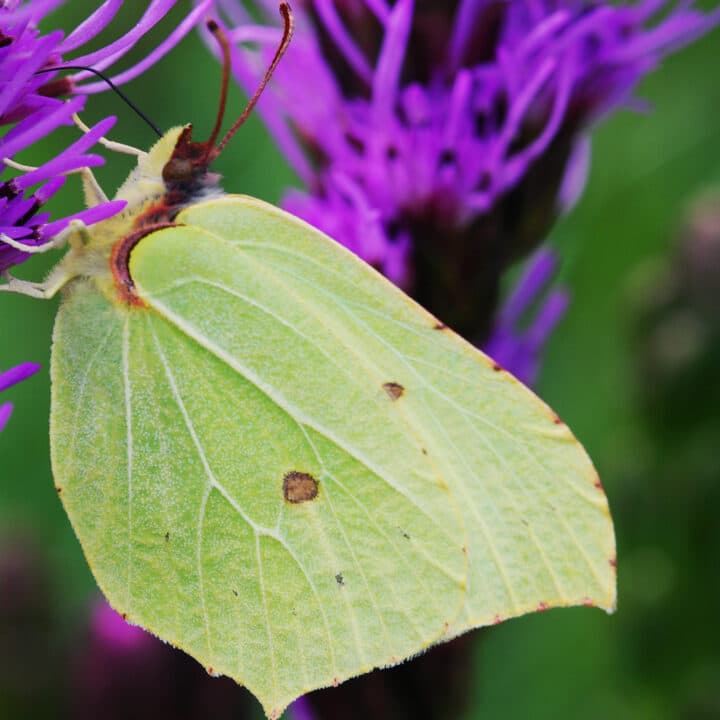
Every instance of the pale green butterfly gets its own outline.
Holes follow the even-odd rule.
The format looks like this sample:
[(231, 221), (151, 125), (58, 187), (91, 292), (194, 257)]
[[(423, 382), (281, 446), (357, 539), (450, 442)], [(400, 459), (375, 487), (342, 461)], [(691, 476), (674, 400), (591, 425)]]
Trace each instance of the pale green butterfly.
[[(259, 91), (221, 144), (191, 142), (190, 127), (172, 129), (146, 154), (116, 196), (129, 202), (123, 214), (70, 236), (70, 250), (44, 286), (12, 281), (4, 288), (46, 297), (64, 290), (53, 337), (51, 441), (55, 483), (94, 574), (107, 599), (124, 617), (195, 656), (211, 673), (229, 675), (256, 694), (269, 717), (276, 718), (299, 695), (402, 660), (465, 631), (533, 610), (584, 603), (612, 610), (615, 601), (614, 536), (606, 499), (590, 460), (563, 422), (526, 388), (337, 243), (300, 220), (257, 199), (223, 194), (206, 168), (255, 104)], [(290, 15), (284, 3), (285, 37), (260, 90), (274, 68), (290, 35)], [(104, 200), (88, 172), (86, 195)]]

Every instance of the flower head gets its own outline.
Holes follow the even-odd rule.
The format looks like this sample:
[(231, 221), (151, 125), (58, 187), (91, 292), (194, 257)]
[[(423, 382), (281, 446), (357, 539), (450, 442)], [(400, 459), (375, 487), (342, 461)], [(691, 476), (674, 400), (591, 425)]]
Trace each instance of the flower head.
[[(260, 111), (307, 188), (287, 194), (284, 206), (324, 230), (378, 268), (437, 315), (467, 336), (479, 341), (490, 333), (502, 271), (541, 243), (558, 213), (580, 192), (588, 159), (585, 131), (591, 123), (619, 106), (633, 106), (632, 92), (640, 79), (666, 54), (720, 22), (720, 9), (706, 15), (692, 8), (692, 1), (676, 4), (655, 0), (626, 5), (582, 1), (484, 2), (473, 0), (450, 2), (307, 0), (300, 6), (295, 39), (272, 84), (275, 95), (261, 102)], [(254, 42), (260, 50), (237, 50), (234, 67), (236, 78), (249, 90), (274, 39), (269, 28), (239, 24), (250, 20), (235, 0), (225, 0), (233, 40)], [(276, 3), (264, 0), (258, 4), (269, 14)]]
[[(135, 26), (122, 37), (99, 50), (73, 57), (69, 56), (96, 36), (110, 23), (121, 5), (121, 0), (107, 0), (68, 36), (58, 30), (43, 35), (38, 28), (38, 23), (63, 0), (8, 0), (0, 5), (0, 126), (11, 126), (0, 139), (0, 227), (0, 273), (28, 258), (28, 254), (8, 244), (7, 240), (33, 247), (44, 244), (76, 218), (89, 225), (119, 212), (126, 203), (116, 201), (106, 202), (53, 220), (41, 208), (63, 185), (68, 173), (104, 163), (100, 156), (88, 152), (113, 125), (116, 119), (109, 117), (100, 121), (82, 137), (36, 169), (22, 170), (13, 177), (6, 177), (12, 169), (7, 161), (63, 125), (72, 125), (73, 115), (83, 109), (87, 94), (108, 89), (106, 82), (86, 82), (93, 72), (85, 70), (61, 77), (51, 69), (71, 65), (85, 65), (99, 71), (106, 69), (126, 54), (148, 30), (160, 21), (176, 0), (153, 0)], [(158, 47), (139, 63), (112, 79), (116, 85), (134, 78), (160, 58), (184, 36), (207, 10), (212, 0), (203, 0)]]

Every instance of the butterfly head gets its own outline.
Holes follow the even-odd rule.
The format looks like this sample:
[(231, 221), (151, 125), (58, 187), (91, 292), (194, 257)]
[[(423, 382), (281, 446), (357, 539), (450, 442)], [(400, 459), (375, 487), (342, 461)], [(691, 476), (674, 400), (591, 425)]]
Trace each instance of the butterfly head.
[(161, 175), (168, 192), (177, 191), (183, 191), (190, 195), (200, 192), (208, 186), (216, 186), (219, 178), (217, 174), (209, 173), (209, 164), (218, 156), (218, 151), (212, 140), (204, 142), (193, 142), (192, 137), (192, 125), (186, 125), (180, 129), (176, 142), (169, 159), (164, 164), (161, 171)]
[(252, 111), (289, 44), (293, 29), (293, 19), (289, 5), (285, 2), (280, 2), (280, 10), (284, 25), (284, 32), (274, 57), (256, 91), (239, 117), (220, 140), (219, 135), (224, 117), (231, 66), (231, 55), (228, 40), (221, 27), (211, 19), (206, 25), (217, 41), (223, 58), (223, 74), (220, 99), (215, 124), (208, 140), (195, 143), (192, 139), (192, 126), (188, 125), (182, 128), (170, 157), (162, 168), (162, 178), (169, 190), (201, 191), (205, 186), (217, 184), (218, 176), (208, 173), (209, 164), (218, 156), (235, 133), (243, 124)]

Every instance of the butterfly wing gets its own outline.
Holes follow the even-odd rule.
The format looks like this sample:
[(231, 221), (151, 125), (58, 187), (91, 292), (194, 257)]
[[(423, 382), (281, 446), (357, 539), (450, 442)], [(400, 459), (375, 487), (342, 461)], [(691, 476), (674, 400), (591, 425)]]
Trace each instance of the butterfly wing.
[[(408, 657), (437, 641), (460, 614), (466, 586), (466, 537), (459, 508), (411, 419), (383, 386), (391, 380), (329, 306), (325, 318), (278, 274), (263, 270), (237, 244), (190, 223), (146, 237), (134, 251), (131, 269), (146, 309), (110, 303), (90, 281), (76, 281), (69, 289), (57, 317), (53, 353), (52, 457), (56, 485), (100, 587), (118, 612), (199, 659), (211, 672), (231, 676), (254, 692), (272, 718), (299, 694)], [(291, 234), (297, 227), (284, 216), (276, 231)]]
[(614, 604), (614, 537), (606, 500), (589, 459), (566, 427), (533, 394), (339, 245), (290, 215), (252, 198), (230, 196), (193, 205), (178, 215), (178, 226), (147, 235), (131, 254), (130, 271), (146, 309), (111, 304), (87, 282), (75, 282), (58, 316), (53, 355), (53, 466), (62, 497), (98, 582), (113, 605), (134, 621), (197, 657), (210, 671), (230, 675), (253, 691), (273, 718), (297, 695), (400, 660), (464, 630), (539, 608), (585, 603), (611, 609)]

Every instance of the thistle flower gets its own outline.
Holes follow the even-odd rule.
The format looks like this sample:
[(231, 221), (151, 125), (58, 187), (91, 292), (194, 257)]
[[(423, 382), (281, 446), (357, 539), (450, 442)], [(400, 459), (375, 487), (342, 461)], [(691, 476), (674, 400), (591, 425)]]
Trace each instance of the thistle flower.
[[(106, 82), (85, 82), (93, 73), (84, 70), (62, 78), (47, 70), (65, 65), (88, 65), (99, 71), (106, 69), (126, 54), (148, 30), (160, 21), (174, 4), (176, 0), (153, 0), (135, 26), (123, 36), (101, 49), (72, 58), (68, 56), (100, 33), (112, 21), (123, 0), (106, 0), (66, 38), (60, 30), (44, 34), (39, 31), (38, 23), (63, 0), (7, 0), (0, 5), (0, 124), (13, 126), (0, 138), (0, 175), (6, 175), (11, 163), (6, 161), (63, 125), (73, 124), (72, 116), (83, 109), (86, 95), (108, 89)], [(22, 170), (16, 177), (0, 179), (0, 274), (30, 257), (18, 245), (32, 247), (44, 244), (76, 218), (89, 226), (120, 211), (126, 203), (117, 201), (107, 202), (53, 220), (41, 208), (63, 185), (68, 173), (104, 163), (100, 156), (87, 152), (114, 124), (115, 118), (109, 117), (100, 121), (82, 137), (36, 169)], [(155, 50), (137, 64), (112, 79), (117, 85), (137, 76), (170, 50), (195, 24), (211, 4), (211, 0), (203, 0)], [(71, 95), (69, 100), (59, 99)]]
[[(720, 22), (720, 9), (704, 14), (692, 8), (693, 2), (672, 3), (648, 0), (625, 6), (598, 2), (482, 2), (475, 0), (448, 2), (307, 0), (299, 6), (295, 39), (273, 82), (274, 95), (261, 101), (260, 111), (307, 190), (287, 193), (284, 206), (322, 229), (375, 266), (459, 332), (476, 341), (484, 341), (491, 331), (502, 272), (539, 245), (570, 196), (580, 191), (587, 160), (586, 128), (617, 107), (633, 107), (632, 89), (664, 56)], [(235, 78), (249, 91), (276, 37), (267, 27), (254, 25), (237, 0), (222, 0), (235, 42), (253, 42), (258, 49), (237, 49), (234, 61)], [(259, 9), (269, 19), (275, 12), (275, 0), (258, 0)]]

